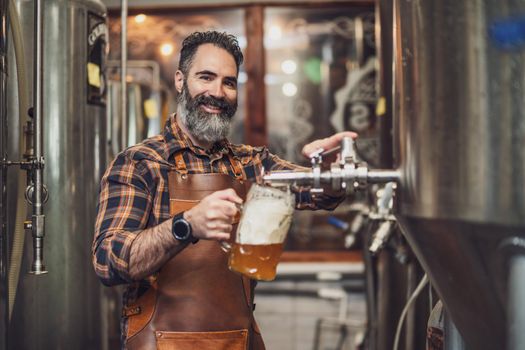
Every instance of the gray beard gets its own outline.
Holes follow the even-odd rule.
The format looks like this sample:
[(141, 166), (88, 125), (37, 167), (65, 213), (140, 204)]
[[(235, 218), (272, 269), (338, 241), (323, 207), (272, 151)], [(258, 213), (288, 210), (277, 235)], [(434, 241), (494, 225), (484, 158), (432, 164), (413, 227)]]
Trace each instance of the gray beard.
[(201, 142), (213, 144), (218, 141), (225, 139), (229, 133), (231, 124), (231, 118), (223, 113), (215, 114), (205, 112), (198, 106), (192, 107), (188, 107), (188, 103), (190, 105), (192, 101), (185, 83), (182, 92), (178, 98), (178, 114), (182, 123), (183, 123), (190, 134), (196, 139)]

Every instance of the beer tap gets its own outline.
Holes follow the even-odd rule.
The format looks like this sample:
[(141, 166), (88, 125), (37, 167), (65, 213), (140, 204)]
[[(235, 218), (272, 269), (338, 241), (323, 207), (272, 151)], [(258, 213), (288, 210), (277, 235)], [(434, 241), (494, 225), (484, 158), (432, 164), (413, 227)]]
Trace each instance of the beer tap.
[(370, 220), (379, 222), (379, 226), (372, 236), (372, 240), (368, 249), (373, 256), (378, 254), (380, 250), (384, 248), (388, 241), (394, 230), (396, 221), (394, 215), (392, 214), (393, 198), (396, 184), (392, 182), (388, 182), (385, 187), (376, 192), (376, 196), (378, 197), (376, 209), (371, 211), (368, 216), (369, 216)]
[[(355, 190), (366, 188), (369, 184), (395, 182), (399, 180), (399, 172), (395, 170), (369, 169), (368, 165), (358, 161), (354, 140), (350, 137), (344, 137), (339, 146), (329, 150), (320, 149), (310, 155), (312, 167), (310, 171), (297, 172), (293, 171), (275, 171), (266, 173), (263, 177), (263, 183), (273, 186), (309, 186), (312, 193), (323, 193), (323, 186), (331, 186), (332, 190), (337, 192), (342, 191), (348, 195)], [(322, 171), (321, 167), (324, 157), (333, 153), (340, 150), (340, 155), (339, 160), (332, 163), (329, 170)]]

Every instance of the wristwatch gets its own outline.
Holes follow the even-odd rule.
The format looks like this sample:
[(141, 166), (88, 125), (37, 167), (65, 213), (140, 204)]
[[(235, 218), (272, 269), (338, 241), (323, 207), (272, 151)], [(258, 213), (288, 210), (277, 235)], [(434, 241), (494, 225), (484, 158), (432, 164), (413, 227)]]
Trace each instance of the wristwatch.
[(186, 220), (185, 220), (183, 216), (184, 212), (181, 212), (173, 217), (172, 226), (172, 233), (175, 239), (181, 243), (188, 243), (190, 242), (194, 244), (198, 242), (199, 239), (194, 237), (192, 234), (192, 228), (190, 223)]

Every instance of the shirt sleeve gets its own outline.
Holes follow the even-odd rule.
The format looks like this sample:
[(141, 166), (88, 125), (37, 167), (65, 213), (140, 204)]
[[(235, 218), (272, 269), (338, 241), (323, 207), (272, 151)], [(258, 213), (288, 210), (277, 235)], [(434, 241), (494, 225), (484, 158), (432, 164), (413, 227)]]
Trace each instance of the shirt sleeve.
[(131, 159), (124, 153), (120, 153), (106, 172), (101, 180), (93, 245), (92, 248), (94, 269), (104, 285), (114, 285), (132, 282), (129, 273), (129, 261), (131, 245), (139, 232), (146, 227), (147, 222), (152, 203), (152, 197), (143, 176), (146, 170), (138, 162)]
[[(335, 209), (345, 198), (345, 194), (343, 193), (337, 196), (332, 196), (325, 193), (317, 194), (312, 194), (310, 191), (310, 187), (302, 187), (295, 190), (296, 200), (296, 209), (303, 210), (303, 209), (318, 210), (318, 209), (331, 210)], [(271, 171), (287, 170), (296, 171), (309, 171), (312, 169), (310, 168), (298, 165), (282, 159), (268, 151), (265, 147), (262, 152), (261, 158), (264, 169)]]

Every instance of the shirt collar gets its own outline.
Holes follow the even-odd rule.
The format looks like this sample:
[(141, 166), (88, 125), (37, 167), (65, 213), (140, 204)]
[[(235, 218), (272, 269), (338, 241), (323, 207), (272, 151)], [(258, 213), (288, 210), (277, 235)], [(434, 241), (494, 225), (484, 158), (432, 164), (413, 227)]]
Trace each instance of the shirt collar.
[(168, 147), (168, 159), (171, 159), (172, 156), (179, 151), (187, 149), (198, 155), (207, 156), (211, 158), (220, 158), (229, 152), (235, 153), (232, 148), (232, 144), (226, 139), (221, 140), (217, 142), (208, 150), (206, 150), (198, 146), (194, 145), (190, 138), (182, 131), (176, 120), (175, 113), (166, 120), (166, 122), (163, 133), (164, 138)]

